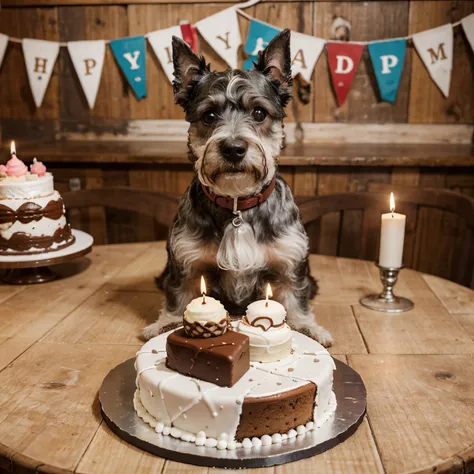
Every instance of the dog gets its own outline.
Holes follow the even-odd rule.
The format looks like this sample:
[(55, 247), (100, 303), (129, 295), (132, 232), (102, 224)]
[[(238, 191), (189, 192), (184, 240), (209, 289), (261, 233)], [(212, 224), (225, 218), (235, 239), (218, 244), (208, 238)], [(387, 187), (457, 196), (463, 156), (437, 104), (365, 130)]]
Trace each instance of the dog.
[(275, 37), (260, 54), (251, 71), (232, 70), (216, 72), (182, 40), (174, 37), (172, 41), (174, 69), (173, 88), (176, 102), (184, 109), (186, 119), (190, 124), (188, 135), (189, 156), (198, 174), (181, 200), (167, 243), (168, 260), (165, 270), (157, 280), (166, 300), (157, 321), (144, 329), (143, 334), (147, 340), (181, 323), (186, 304), (200, 295), (199, 279), (204, 275), (208, 286), (207, 294), (219, 299), (231, 315), (243, 315), (248, 304), (263, 297), (267, 282), (271, 283), (275, 300), (285, 305), (289, 325), (328, 346), (332, 343), (331, 333), (316, 323), (310, 302), (317, 292), (317, 284), (310, 274), (308, 258), (308, 240), (289, 187), (277, 172), (278, 157), (282, 148), (285, 107), (291, 99), (292, 84), (289, 30), (284, 30)]

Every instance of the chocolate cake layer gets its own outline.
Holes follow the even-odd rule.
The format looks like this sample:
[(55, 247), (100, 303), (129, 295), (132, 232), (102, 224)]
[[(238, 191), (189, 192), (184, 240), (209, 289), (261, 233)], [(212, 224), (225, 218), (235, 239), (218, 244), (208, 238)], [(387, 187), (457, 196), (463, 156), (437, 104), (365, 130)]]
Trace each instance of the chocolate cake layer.
[(300, 425), (304, 425), (308, 422), (313, 420), (314, 406), (317, 389), (315, 383), (310, 383), (289, 391), (274, 395), (262, 397), (250, 398), (248, 397), (244, 399), (240, 421), (236, 435), (236, 440), (241, 440), (245, 438), (260, 437), (266, 434), (287, 433), (290, 429), (294, 429)]
[(249, 340), (247, 336), (231, 330), (220, 336), (209, 338), (191, 338), (186, 336), (183, 328), (175, 331), (168, 336), (166, 345), (167, 357), (166, 366), (182, 374), (187, 375), (225, 387), (232, 387), (250, 367), (249, 354)]

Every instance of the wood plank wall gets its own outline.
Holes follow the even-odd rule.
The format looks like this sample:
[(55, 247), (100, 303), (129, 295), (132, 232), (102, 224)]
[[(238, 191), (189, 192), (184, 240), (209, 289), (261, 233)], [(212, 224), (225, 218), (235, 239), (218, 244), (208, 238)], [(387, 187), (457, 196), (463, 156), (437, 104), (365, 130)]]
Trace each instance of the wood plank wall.
[[(62, 47), (42, 108), (35, 109), (28, 83), (20, 45), (10, 43), (0, 73), (0, 114), (4, 137), (17, 136), (57, 137), (71, 131), (83, 132), (89, 130), (123, 133), (127, 120), (140, 119), (182, 119), (182, 112), (173, 102), (171, 85), (149, 47), (147, 57), (148, 97), (138, 102), (128, 87), (109, 49), (106, 56), (103, 75), (95, 109), (89, 111), (67, 51)], [(365, 51), (347, 101), (341, 108), (337, 106), (330, 82), (326, 54), (321, 55), (313, 75), (310, 102), (306, 106), (296, 97), (289, 108), (289, 121), (311, 122), (384, 123), (474, 123), (474, 73), (472, 52), (463, 31), (459, 26), (455, 29), (454, 60), (450, 98), (445, 99), (429, 77), (417, 54), (409, 46), (402, 80), (396, 104), (379, 102), (368, 53)], [(184, 19), (194, 22), (226, 7), (226, 3), (181, 3), (107, 4), (101, 5), (100, 1), (84, 0), (95, 5), (43, 7), (2, 7), (0, 18), (0, 32), (13, 36), (53, 40), (108, 39), (140, 34), (177, 24)], [(330, 38), (333, 19), (340, 15), (352, 23), (351, 40), (365, 41), (402, 36), (456, 21), (474, 11), (474, 2), (450, 0), (420, 1), (395, 0), (391, 1), (364, 1), (328, 2), (312, 1), (264, 2), (246, 10), (250, 15), (275, 25)], [(201, 50), (216, 69), (225, 68), (224, 63), (201, 38)], [(248, 19), (240, 18), (242, 37), (246, 37), (249, 24)], [(44, 0), (29, 3), (42, 4)]]
[[(73, 135), (77, 138), (87, 133), (115, 135), (127, 135), (129, 121), (183, 119), (182, 111), (174, 105), (171, 86), (149, 46), (147, 54), (148, 98), (137, 102), (108, 49), (95, 110), (89, 111), (67, 51), (62, 47), (42, 108), (35, 108), (28, 83), (20, 45), (10, 43), (0, 73), (0, 126), (3, 139), (36, 140), (63, 139)], [(454, 63), (450, 97), (445, 99), (430, 78), (413, 47), (409, 46), (398, 97), (395, 105), (379, 102), (370, 59), (365, 51), (347, 101), (342, 107), (338, 107), (331, 87), (326, 54), (322, 55), (313, 74), (309, 104), (304, 105), (298, 97), (298, 86), (289, 109), (288, 122), (313, 123), (474, 124), (474, 56), (461, 28), (456, 28), (454, 39)], [(88, 0), (61, 3), (50, 0), (5, 0), (0, 11), (0, 32), (8, 35), (60, 41), (88, 39), (109, 39), (140, 34), (174, 25), (184, 19), (194, 22), (230, 5), (224, 2), (208, 3), (204, 1), (186, 4), (172, 1), (135, 2)], [(364, 41), (403, 36), (458, 20), (474, 11), (474, 2), (455, 0), (412, 1), (404, 0), (376, 1), (266, 1), (246, 10), (250, 15), (275, 25), (327, 38), (331, 38), (331, 25), (335, 17), (342, 16), (352, 23), (351, 41)], [(437, 187), (451, 189), (474, 196), (474, 168), (461, 168), (284, 166), (281, 171), (297, 195), (327, 194), (348, 191), (370, 190), (385, 185)], [(56, 164), (49, 166), (55, 174), (58, 189), (63, 192), (75, 182), (86, 188), (123, 185), (182, 193), (194, 175), (191, 167), (184, 165), (85, 164), (79, 160), (67, 165)], [(408, 229), (406, 260), (408, 266), (456, 280), (457, 245), (464, 236), (463, 224), (450, 214), (434, 211), (422, 211)], [(98, 244), (163, 238), (166, 232), (146, 218), (99, 208), (71, 214), (72, 225), (92, 232)], [(310, 230), (313, 250), (326, 254), (375, 259), (375, 247), (365, 254), (361, 248), (361, 216), (353, 212), (343, 215), (328, 215)], [(223, 69), (225, 64), (201, 38), (201, 50), (216, 69)], [(240, 18), (242, 37), (246, 38), (249, 22)]]

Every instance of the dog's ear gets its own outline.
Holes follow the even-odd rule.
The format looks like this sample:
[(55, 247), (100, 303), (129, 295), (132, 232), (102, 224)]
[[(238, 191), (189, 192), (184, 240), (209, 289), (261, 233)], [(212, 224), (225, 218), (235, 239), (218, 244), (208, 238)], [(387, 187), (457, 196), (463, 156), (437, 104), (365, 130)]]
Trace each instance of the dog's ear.
[(268, 45), (263, 51), (259, 52), (258, 60), (255, 65), (255, 69), (261, 72), (268, 77), (274, 83), (278, 90), (283, 105), (287, 104), (291, 98), (291, 90), (293, 82), (291, 75), (291, 63), (290, 40), (291, 33), (289, 29), (285, 29), (272, 39)]
[(210, 65), (206, 65), (204, 57), (195, 53), (185, 41), (173, 35), (172, 40), (172, 45), (174, 72), (173, 90), (175, 97), (175, 102), (185, 108), (191, 92), (193, 88), (205, 74), (210, 73)]

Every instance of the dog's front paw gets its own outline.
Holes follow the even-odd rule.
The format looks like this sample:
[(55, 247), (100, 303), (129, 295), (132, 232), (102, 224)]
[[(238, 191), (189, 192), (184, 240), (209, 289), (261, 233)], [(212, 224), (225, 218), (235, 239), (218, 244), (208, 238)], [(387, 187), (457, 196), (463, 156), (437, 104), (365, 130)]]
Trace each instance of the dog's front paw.
[(154, 323), (150, 325), (145, 327), (142, 332), (144, 339), (148, 340), (161, 334), (169, 331), (179, 326), (181, 322), (179, 318), (163, 314), (160, 314), (159, 319)]
[(333, 338), (330, 332), (322, 326), (315, 324), (308, 327), (303, 327), (296, 329), (301, 333), (315, 340), (321, 344), (326, 348), (331, 346), (333, 342)]

